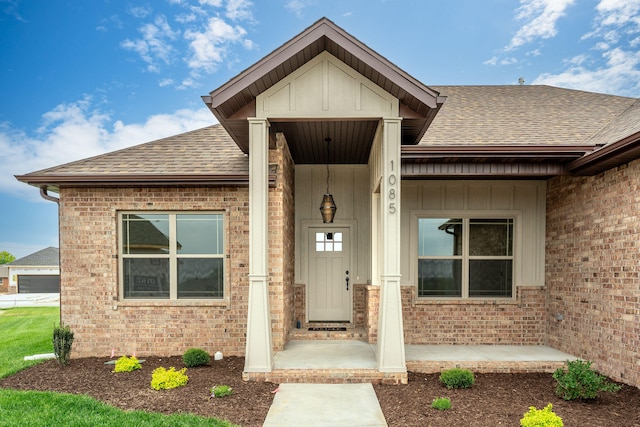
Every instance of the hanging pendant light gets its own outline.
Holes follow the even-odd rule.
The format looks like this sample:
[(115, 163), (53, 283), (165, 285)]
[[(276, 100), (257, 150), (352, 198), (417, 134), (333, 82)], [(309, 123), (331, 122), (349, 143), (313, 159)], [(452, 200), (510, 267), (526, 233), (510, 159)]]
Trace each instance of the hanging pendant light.
[(329, 143), (331, 142), (331, 138), (328, 137), (324, 139), (327, 144), (327, 171), (326, 192), (323, 196), (322, 202), (319, 208), (323, 219), (323, 223), (333, 223), (334, 218), (337, 208), (333, 199), (332, 195), (329, 191), (329, 180), (330, 176), (329, 163)]

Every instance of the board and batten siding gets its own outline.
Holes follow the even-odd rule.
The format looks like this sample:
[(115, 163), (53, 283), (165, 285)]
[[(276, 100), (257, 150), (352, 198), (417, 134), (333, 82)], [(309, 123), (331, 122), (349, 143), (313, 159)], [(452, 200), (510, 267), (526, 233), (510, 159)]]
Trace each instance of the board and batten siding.
[[(351, 244), (351, 266), (350, 275), (353, 284), (366, 284), (370, 279), (370, 219), (371, 215), (369, 181), (369, 171), (367, 165), (330, 165), (330, 176), (329, 189), (334, 198), (337, 208), (333, 226), (350, 226)], [(333, 224), (323, 224), (319, 208), (327, 186), (327, 165), (296, 165), (295, 170), (295, 217), (296, 221), (295, 262), (295, 283), (307, 283), (308, 265), (308, 230), (316, 227), (331, 226)]]
[(401, 259), (402, 285), (417, 286), (417, 218), (422, 215), (437, 215), (440, 211), (444, 217), (474, 214), (485, 216), (494, 213), (498, 216), (512, 216), (516, 218), (516, 231), (514, 244), (515, 268), (515, 286), (544, 286), (546, 187), (546, 182), (542, 181), (402, 181), (402, 227), (401, 234), (403, 241)]

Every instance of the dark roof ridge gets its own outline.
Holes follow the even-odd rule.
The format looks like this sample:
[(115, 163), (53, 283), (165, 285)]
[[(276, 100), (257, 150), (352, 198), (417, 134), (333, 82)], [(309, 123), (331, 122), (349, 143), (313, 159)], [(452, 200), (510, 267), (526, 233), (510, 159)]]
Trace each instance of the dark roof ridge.
[[(582, 93), (592, 95), (598, 95), (623, 99), (628, 99), (639, 100), (640, 98), (612, 94), (581, 89), (569, 88), (544, 84), (528, 84), (524, 85), (516, 84), (437, 84), (429, 84), (428, 88), (509, 88), (513, 87), (530, 88), (548, 88), (553, 90), (573, 92), (574, 93)], [(442, 92), (443, 97), (447, 95)]]
[[(640, 98), (630, 98), (636, 100), (625, 108), (620, 111), (599, 129), (589, 136), (586, 141), (590, 141), (594, 139), (597, 135), (603, 132), (606, 128), (611, 126), (621, 117), (631, 110), (638, 107), (640, 104)], [(616, 142), (618, 141), (613, 141)]]

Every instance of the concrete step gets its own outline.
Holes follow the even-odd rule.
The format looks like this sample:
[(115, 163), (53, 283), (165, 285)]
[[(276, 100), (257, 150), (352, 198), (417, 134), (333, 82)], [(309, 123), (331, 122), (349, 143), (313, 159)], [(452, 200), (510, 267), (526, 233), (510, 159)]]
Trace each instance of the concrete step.
[[(352, 326), (348, 326), (332, 324), (311, 324), (306, 327), (296, 328), (292, 329), (289, 335), (289, 340), (362, 340), (367, 341), (368, 335), (365, 328), (357, 328)], [(312, 331), (308, 328), (339, 328), (342, 327), (346, 328), (346, 331), (321, 330)]]

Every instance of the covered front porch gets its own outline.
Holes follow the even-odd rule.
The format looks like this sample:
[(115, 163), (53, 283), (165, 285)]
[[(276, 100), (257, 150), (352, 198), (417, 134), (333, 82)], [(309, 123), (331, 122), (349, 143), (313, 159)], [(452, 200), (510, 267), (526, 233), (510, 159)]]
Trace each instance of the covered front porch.
[[(407, 376), (379, 372), (376, 368), (376, 344), (370, 344), (363, 340), (290, 340), (283, 351), (274, 354), (274, 370), (266, 373), (245, 372), (243, 376), (245, 380), (269, 381), (274, 383), (295, 382), (318, 383), (358, 383), (362, 382), (385, 383), (407, 383)], [(406, 344), (405, 349), (407, 370), (411, 372), (436, 373), (452, 368), (465, 368), (477, 373), (511, 373), (552, 372), (564, 365), (567, 360), (576, 360), (574, 356), (546, 346), (488, 345), (410, 345)]]

